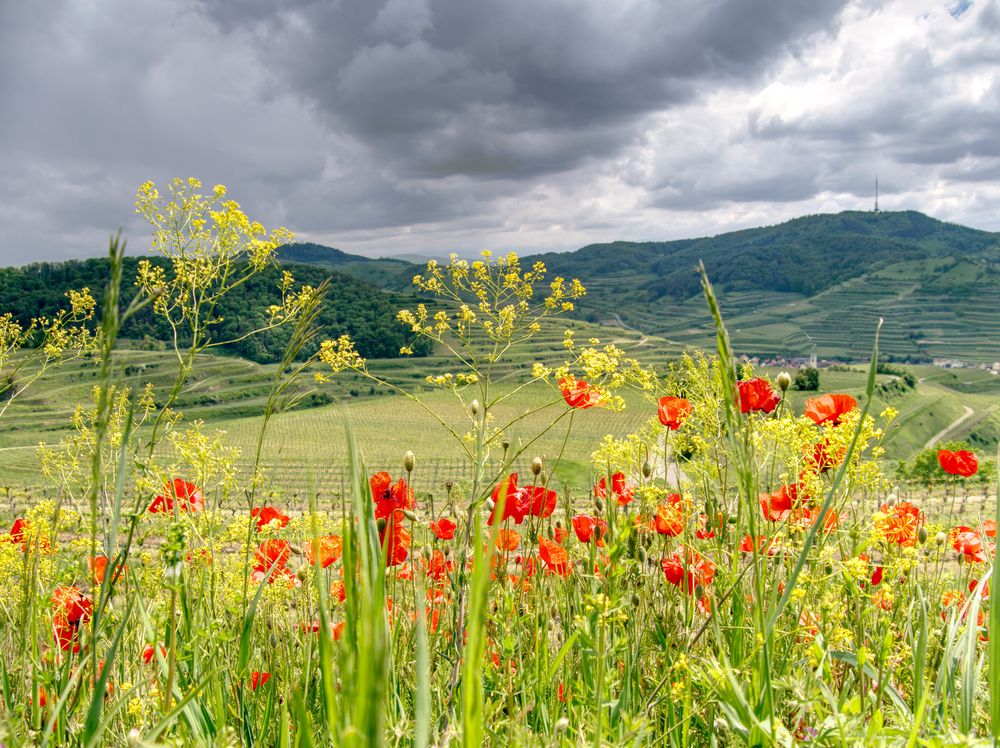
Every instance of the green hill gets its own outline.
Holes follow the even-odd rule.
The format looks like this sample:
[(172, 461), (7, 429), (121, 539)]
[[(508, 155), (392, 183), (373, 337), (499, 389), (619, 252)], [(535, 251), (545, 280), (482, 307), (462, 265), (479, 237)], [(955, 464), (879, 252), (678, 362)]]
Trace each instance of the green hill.
[[(318, 321), (322, 337), (336, 337), (347, 332), (355, 340), (363, 356), (382, 358), (398, 357), (400, 347), (411, 342), (408, 333), (394, 318), (398, 308), (407, 304), (403, 297), (387, 292), (351, 275), (312, 265), (302, 264), (293, 267), (297, 283), (318, 286), (325, 278), (330, 278), (330, 286)], [(41, 315), (50, 316), (66, 305), (65, 292), (70, 289), (90, 288), (97, 296), (108, 280), (108, 260), (93, 259), (58, 263), (38, 263), (18, 268), (0, 268), (0, 313), (11, 313), (19, 323)], [(259, 273), (226, 297), (216, 312), (219, 321), (212, 329), (213, 339), (222, 341), (237, 339), (265, 323), (267, 307), (280, 301), (281, 268), (276, 266)], [(226, 346), (227, 351), (257, 362), (273, 362), (280, 359), (290, 330), (281, 328)], [(167, 322), (147, 308), (128, 321), (123, 331), (125, 338), (169, 342), (172, 334)], [(123, 289), (133, 287), (138, 262), (137, 258), (125, 258)], [(429, 344), (417, 345), (416, 353), (421, 356), (429, 352)]]

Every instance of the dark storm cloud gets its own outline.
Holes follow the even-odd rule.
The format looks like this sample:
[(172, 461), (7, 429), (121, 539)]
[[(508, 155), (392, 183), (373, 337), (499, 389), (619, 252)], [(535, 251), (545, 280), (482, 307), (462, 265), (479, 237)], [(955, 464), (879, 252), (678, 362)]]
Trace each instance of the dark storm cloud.
[(286, 2), (275, 4), (206, 0), (205, 13), (230, 34), (249, 34), (260, 40), (260, 55), (335, 128), (341, 128), (376, 150), (389, 166), (402, 178), (437, 177), (456, 174), (522, 179), (570, 169), (590, 159), (612, 156), (633, 140), (641, 116), (683, 102), (716, 85), (754, 79), (770, 63), (796, 48), (808, 34), (832, 28), (843, 0), (747, 2), (740, 0), (617, 3), (539, 2), (532, 0), (391, 0), (385, 3), (351, 0), (342, 3)]
[(285, 224), (307, 238), (372, 253), (483, 248), (560, 249), (616, 238), (674, 238), (772, 222), (791, 215), (867, 205), (874, 173), (881, 175), (888, 206), (910, 207), (986, 227), (997, 225), (1000, 106), (1000, 4), (995, 0), (959, 4), (952, 0), (655, 0), (476, 0), (52, 0), (42, 3), (0, 3), (0, 264), (100, 253), (109, 232), (123, 225), (135, 251), (146, 245), (145, 228), (131, 210), (137, 184), (190, 175), (226, 184), (250, 214), (270, 225)]

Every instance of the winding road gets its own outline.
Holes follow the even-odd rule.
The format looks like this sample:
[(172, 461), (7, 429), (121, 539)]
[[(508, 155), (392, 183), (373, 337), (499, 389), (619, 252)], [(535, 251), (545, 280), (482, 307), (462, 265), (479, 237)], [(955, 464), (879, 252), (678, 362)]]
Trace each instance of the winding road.
[(936, 443), (941, 440), (960, 425), (968, 419), (975, 413), (974, 409), (968, 406), (964, 406), (964, 413), (935, 435), (926, 443), (925, 448), (931, 448)]

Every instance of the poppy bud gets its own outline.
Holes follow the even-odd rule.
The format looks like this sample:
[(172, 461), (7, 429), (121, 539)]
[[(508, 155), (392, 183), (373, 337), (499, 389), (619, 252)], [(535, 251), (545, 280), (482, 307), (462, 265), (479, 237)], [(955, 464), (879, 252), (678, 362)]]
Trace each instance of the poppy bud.
[(644, 461), (642, 468), (642, 473), (643, 477), (648, 479), (652, 473), (652, 466), (648, 461)]
[(638, 608), (641, 603), (641, 599), (638, 594), (633, 594), (631, 598), (631, 603), (633, 607)]
[(277, 648), (278, 644), (278, 641), (276, 636), (272, 633), (269, 637), (269, 645), (273, 648)]
[(637, 589), (641, 589), (644, 587), (645, 583), (645, 579), (642, 577), (637, 577), (634, 585)]
[(412, 521), (417, 521), (418, 519), (416, 513), (408, 509), (404, 509), (402, 512), (404, 516), (408, 519)]
[(727, 518), (727, 522), (730, 524), (735, 525), (737, 521), (737, 517), (734, 515), (732, 515)]
[(533, 457), (531, 464), (531, 470), (534, 476), (538, 476), (542, 471), (543, 465), (542, 461), (540, 457)]
[(826, 564), (824, 569), (826, 574), (828, 575), (832, 575), (834, 570), (832, 564), (828, 563), (829, 564)]
[(570, 723), (568, 717), (562, 717), (557, 720), (554, 726), (555, 733), (561, 733), (567, 730)]
[(478, 399), (474, 399), (471, 403), (470, 407), (470, 411), (473, 416), (478, 415), (480, 409), (480, 405)]
[(383, 518), (379, 518), (377, 521), (377, 528), (380, 533), (384, 533), (386, 526), (386, 520)]
[(415, 456), (413, 452), (408, 449), (404, 456), (403, 464), (406, 472), (408, 473), (412, 472), (415, 466)]
[(926, 528), (923, 526), (921, 526), (918, 531), (918, 540), (920, 544), (926, 543), (928, 538), (928, 534)]
[(509, 440), (505, 439), (501, 442), (502, 449), (506, 452), (509, 448), (510, 444)]
[(445, 546), (443, 554), (446, 559), (450, 558), (451, 554), (451, 547), (449, 546)]
[(640, 546), (638, 549), (637, 555), (640, 561), (644, 563), (647, 559), (647, 553), (645, 548)]
[(599, 498), (595, 498), (595, 507), (597, 512), (599, 513), (604, 511), (604, 506), (603, 501)]
[(943, 532), (938, 532), (935, 538), (935, 543), (939, 546), (943, 545), (947, 539), (947, 535)]
[(786, 392), (792, 382), (790, 374), (783, 371), (778, 374), (775, 381), (782, 392)]
[(493, 499), (491, 497), (486, 499), (487, 508), (492, 512), (495, 508), (496, 505)]
[(296, 573), (296, 577), (301, 581), (305, 581), (308, 575), (310, 567), (309, 565), (303, 564), (297, 569)]
[(449, 480), (445, 482), (445, 485), (446, 489), (449, 499), (451, 494), (454, 485), (453, 481)]

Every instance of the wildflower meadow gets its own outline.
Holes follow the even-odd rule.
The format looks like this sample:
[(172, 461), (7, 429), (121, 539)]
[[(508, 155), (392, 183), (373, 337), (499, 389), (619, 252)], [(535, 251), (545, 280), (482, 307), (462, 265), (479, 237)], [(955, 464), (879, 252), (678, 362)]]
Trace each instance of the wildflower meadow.
[[(50, 490), (17, 516), (5, 517), (0, 554), (0, 742), (7, 745), (514, 746), (988, 746), (1000, 732), (1000, 607), (990, 604), (998, 516), (995, 500), (959, 513), (955, 498), (994, 465), (993, 456), (962, 448), (940, 449), (936, 467), (946, 498), (932, 508), (914, 491), (902, 498), (883, 458), (882, 441), (897, 412), (873, 406), (880, 330), (870, 329), (871, 354), (864, 395), (820, 391), (797, 406), (790, 399), (791, 374), (768, 376), (736, 358), (711, 281), (701, 269), (703, 295), (715, 321), (717, 348), (644, 364), (613, 343), (578, 338), (566, 322), (587, 290), (573, 278), (550, 277), (541, 262), (524, 268), (514, 253), (429, 263), (413, 280), (414, 300), (397, 318), (412, 344), (449, 356), (450, 368), (405, 387), (370, 366), (348, 335), (325, 339), (316, 323), (327, 286), (299, 285), (290, 271), (281, 274), (278, 303), (250, 314), (240, 339), (280, 329), (285, 349), (261, 410), (255, 450), (247, 456), (177, 406), (203, 353), (221, 345), (218, 310), (225, 296), (275, 264), (275, 249), (291, 236), (251, 221), (220, 185), (207, 191), (194, 179), (138, 189), (137, 211), (150, 222), (157, 262), (142, 260), (136, 285), (120, 283), (125, 240), (110, 240), (111, 281), (102, 289), (67, 290), (65, 313), (24, 324), (0, 315), (0, 370), (13, 374), (0, 414), (70, 359), (87, 361), (94, 374), (93, 399), (76, 405), (71, 436), (38, 449), (39, 474)], [(336, 389), (345, 376), (406, 398), (427, 415), (426, 434), (390, 470), (370, 469), (345, 414), (347, 484), (290, 495), (260, 457), (272, 421), (309, 392)], [(174, 381), (160, 388), (126, 373), (116, 356), (124, 323), (149, 310), (173, 330)], [(570, 454), (573, 433), (628, 407), (639, 411), (638, 429), (597, 441), (589, 454)], [(542, 331), (563, 328), (560, 360), (498, 374), (511, 349), (529, 349)], [(427, 476), (421, 466), (445, 446), (462, 454), (462, 463), (446, 481)], [(590, 465), (585, 490), (558, 480), (560, 463), (570, 459)], [(427, 394), (454, 398), (465, 420), (444, 418)]]

